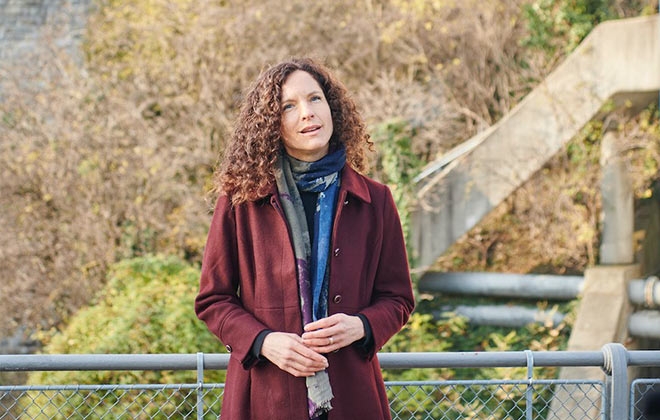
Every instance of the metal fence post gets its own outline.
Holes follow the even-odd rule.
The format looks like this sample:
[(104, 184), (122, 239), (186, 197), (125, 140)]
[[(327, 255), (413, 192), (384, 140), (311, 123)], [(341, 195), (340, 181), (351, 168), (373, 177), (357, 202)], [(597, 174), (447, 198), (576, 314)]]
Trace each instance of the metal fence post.
[(533, 390), (534, 392), (533, 383), (533, 374), (534, 362), (533, 353), (529, 350), (525, 350), (525, 354), (527, 359), (527, 379), (528, 381), (526, 391), (526, 420), (533, 420)]
[(197, 382), (198, 386), (197, 391), (197, 419), (202, 420), (204, 415), (203, 396), (204, 370), (204, 353), (198, 351), (197, 356)]
[(607, 375), (607, 389), (609, 400), (608, 410), (606, 412), (606, 418), (619, 420), (627, 418), (629, 411), (628, 381), (627, 368), (628, 362), (627, 351), (624, 346), (618, 343), (610, 343), (603, 346), (602, 350), (604, 357), (604, 362), (603, 369)]

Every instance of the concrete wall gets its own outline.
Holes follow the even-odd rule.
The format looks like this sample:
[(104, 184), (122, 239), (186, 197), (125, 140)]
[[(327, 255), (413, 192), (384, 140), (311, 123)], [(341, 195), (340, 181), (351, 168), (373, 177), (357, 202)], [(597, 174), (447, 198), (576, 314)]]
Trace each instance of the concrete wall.
[[(48, 39), (52, 39), (56, 45), (72, 53), (76, 52), (80, 43), (85, 26), (88, 12), (93, 0), (0, 0), (0, 62), (4, 67), (24, 60), (37, 51)], [(50, 25), (54, 27), (56, 31), (51, 30)]]

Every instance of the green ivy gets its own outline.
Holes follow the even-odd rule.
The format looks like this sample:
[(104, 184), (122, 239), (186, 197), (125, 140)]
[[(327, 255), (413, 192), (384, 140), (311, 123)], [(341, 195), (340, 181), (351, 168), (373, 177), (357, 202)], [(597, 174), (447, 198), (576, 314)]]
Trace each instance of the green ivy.
[(414, 178), (421, 170), (423, 162), (413, 151), (412, 147), (416, 131), (407, 121), (397, 119), (377, 124), (372, 131), (373, 140), (377, 145), (380, 157), (376, 169), (381, 181), (387, 184), (390, 188), (400, 216), (409, 256), (413, 255), (410, 245), (410, 213), (414, 192)]
[(612, 10), (611, 0), (537, 0), (523, 6), (523, 14), (527, 21), (529, 36), (522, 41), (522, 45), (541, 49), (552, 55), (558, 52), (568, 53), (577, 47), (577, 46), (598, 23), (617, 17)]

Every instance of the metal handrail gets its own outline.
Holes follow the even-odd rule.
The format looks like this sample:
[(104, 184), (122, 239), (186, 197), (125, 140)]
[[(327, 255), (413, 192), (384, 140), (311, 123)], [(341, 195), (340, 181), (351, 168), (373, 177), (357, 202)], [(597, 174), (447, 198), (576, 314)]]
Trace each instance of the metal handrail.
[[(208, 353), (197, 354), (79, 354), (35, 355), (0, 355), (0, 371), (36, 371), (109, 370), (197, 370), (201, 362), (205, 370), (227, 369), (230, 354)], [(479, 368), (484, 367), (528, 367), (530, 353), (535, 367), (562, 367), (581, 366), (606, 368), (606, 351), (519, 351), (485, 352), (382, 352), (377, 355), (382, 369), (398, 369), (444, 367), (454, 368), (461, 367)], [(627, 366), (660, 366), (660, 350), (625, 350)]]

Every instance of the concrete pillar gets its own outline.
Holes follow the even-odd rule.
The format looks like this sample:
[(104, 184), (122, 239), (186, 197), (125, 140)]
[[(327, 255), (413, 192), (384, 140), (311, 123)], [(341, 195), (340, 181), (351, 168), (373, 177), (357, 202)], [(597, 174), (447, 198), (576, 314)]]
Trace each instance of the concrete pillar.
[[(568, 344), (568, 351), (598, 351), (607, 343), (625, 343), (627, 338), (627, 322), (631, 309), (627, 294), (629, 280), (638, 278), (640, 274), (640, 265), (612, 265), (610, 266), (596, 266), (585, 271), (585, 285), (576, 320)], [(600, 407), (593, 404), (594, 401), (600, 401), (599, 390), (577, 385), (566, 385), (555, 392), (547, 419), (557, 420), (571, 418), (571, 413), (584, 412), (584, 418), (595, 419), (599, 418)], [(603, 380), (605, 375), (599, 367), (565, 367), (560, 370), (559, 380)]]
[(590, 268), (585, 271), (585, 284), (576, 319), (568, 344), (568, 350), (598, 351), (604, 345), (613, 342), (624, 343), (627, 337), (627, 322), (631, 307), (628, 298), (628, 284), (630, 280), (640, 278), (640, 267), (636, 264), (632, 265), (604, 266), (598, 266)]
[[(632, 308), (628, 296), (628, 285), (631, 280), (639, 278), (642, 273), (640, 264), (634, 264), (634, 199), (632, 185), (626, 169), (626, 165), (621, 156), (616, 132), (612, 130), (605, 133), (601, 145), (601, 158), (602, 178), (601, 183), (603, 228), (600, 249), (600, 265), (586, 270), (584, 289), (574, 326), (568, 344), (568, 351), (596, 351), (609, 343), (626, 343), (628, 336), (628, 321)], [(557, 391), (553, 399), (548, 419), (558, 420), (568, 418), (571, 412), (582, 409), (588, 418), (599, 418), (600, 407), (593, 405), (592, 401), (600, 401), (597, 389), (584, 390), (578, 386), (569, 385)], [(604, 380), (604, 372), (598, 368), (565, 367), (560, 370), (560, 380)], [(584, 401), (580, 402), (580, 393), (591, 394)]]
[(601, 145), (601, 157), (602, 177), (601, 184), (603, 228), (600, 249), (600, 261), (601, 265), (616, 264), (632, 264), (634, 260), (633, 238), (634, 228), (634, 201), (632, 185), (628, 175), (625, 162), (621, 159), (619, 151), (619, 144), (616, 133), (608, 130), (603, 137)]

